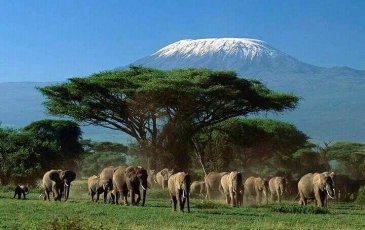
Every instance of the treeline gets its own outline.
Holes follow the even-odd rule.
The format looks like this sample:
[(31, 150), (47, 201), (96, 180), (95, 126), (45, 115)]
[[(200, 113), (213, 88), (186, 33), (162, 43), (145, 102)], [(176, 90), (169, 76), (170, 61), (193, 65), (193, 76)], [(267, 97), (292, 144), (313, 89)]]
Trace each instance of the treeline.
[[(319, 147), (311, 143), (308, 137), (294, 126), (284, 122), (268, 119), (244, 118), (262, 112), (282, 112), (295, 108), (300, 99), (292, 94), (272, 91), (258, 81), (239, 78), (234, 72), (203, 69), (182, 69), (165, 71), (139, 67), (131, 67), (125, 70), (104, 72), (81, 78), (71, 78), (65, 83), (39, 88), (46, 98), (45, 107), (50, 114), (68, 118), (74, 121), (41, 121), (33, 123), (19, 131), (1, 129), (1, 173), (0, 178), (3, 184), (10, 180), (16, 181), (52, 168), (80, 168), (83, 175), (97, 174), (99, 169), (105, 165), (116, 163), (121, 164), (126, 162), (129, 155), (129, 163), (139, 164), (151, 169), (173, 168), (177, 171), (190, 171), (201, 176), (212, 170), (239, 170), (248, 174), (273, 175), (285, 175), (290, 178), (297, 178), (308, 172), (335, 170), (355, 178), (363, 177), (364, 167), (364, 144), (338, 142)], [(108, 128), (128, 134), (135, 139), (134, 144), (128, 146), (128, 153), (125, 146), (115, 146), (111, 143), (104, 144), (81, 141), (81, 132), (75, 121)]]
[(34, 183), (34, 181), (42, 176), (44, 172), (50, 169), (59, 168), (75, 167), (80, 159), (83, 152), (82, 146), (80, 142), (81, 135), (81, 131), (79, 127), (75, 122), (60, 120), (41, 120), (33, 123), (20, 130), (16, 130), (3, 128), (0, 129), (0, 180), (2, 184), (15, 183)]
[(34, 122), (22, 129), (18, 130), (4, 128), (0, 128), (0, 180), (1, 184), (35, 184), (37, 180), (41, 179), (44, 173), (51, 169), (71, 169), (77, 172), (80, 176), (85, 175), (87, 176), (97, 174), (106, 166), (126, 164), (126, 159), (127, 147), (121, 144), (106, 142), (93, 142), (89, 140), (83, 140), (81, 137), (81, 131), (79, 127), (75, 122), (63, 120), (43, 120)]

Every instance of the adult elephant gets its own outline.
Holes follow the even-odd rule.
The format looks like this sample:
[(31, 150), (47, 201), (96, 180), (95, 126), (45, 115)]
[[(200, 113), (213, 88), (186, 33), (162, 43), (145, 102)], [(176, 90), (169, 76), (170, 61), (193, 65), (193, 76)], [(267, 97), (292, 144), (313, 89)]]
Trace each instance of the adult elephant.
[(248, 197), (250, 197), (250, 196), (256, 199), (256, 203), (259, 204), (262, 202), (262, 198), (264, 195), (266, 202), (267, 205), (268, 203), (268, 181), (260, 177), (256, 177), (250, 176), (252, 177), (247, 178), (244, 184), (244, 195), (246, 203), (248, 203)]
[(195, 181), (191, 183), (190, 190), (190, 194), (195, 194), (200, 196), (204, 198), (206, 197), (206, 189), (205, 182), (203, 181)]
[(286, 189), (287, 181), (285, 177), (281, 177), (277, 176), (278, 177), (274, 177), (269, 180), (269, 188), (271, 196), (271, 200), (273, 203), (275, 199), (273, 198), (276, 196), (278, 202), (281, 203), (281, 201), (283, 194)]
[(157, 184), (162, 187), (163, 190), (167, 185), (168, 180), (171, 175), (173, 174), (174, 170), (175, 169), (170, 170), (167, 168), (162, 169), (161, 171), (157, 172), (156, 177)]
[[(118, 167), (115, 171), (113, 175), (113, 188), (115, 199), (115, 203), (118, 204), (118, 200), (120, 195), (122, 195), (124, 199), (124, 204), (128, 206), (128, 202), (127, 198), (129, 192), (130, 193), (131, 201), (132, 205), (138, 205), (141, 199), (140, 189), (138, 188), (142, 187), (143, 191), (142, 196), (142, 207), (145, 204), (146, 192), (148, 184), (147, 180), (148, 178), (147, 170), (140, 166), (130, 166), (126, 168), (124, 167)], [(134, 199), (137, 194), (137, 200)]]
[(147, 170), (148, 176), (148, 187), (150, 188), (154, 186), (156, 183), (157, 185), (156, 174), (156, 170), (152, 169), (148, 169), (150, 170)]
[(103, 194), (104, 198), (104, 203), (108, 202), (107, 201), (107, 198), (108, 192), (112, 190), (113, 188), (113, 184), (112, 179), (113, 181), (113, 175), (116, 168), (117, 167), (111, 166), (104, 168), (101, 172), (99, 176), (99, 180), (102, 185), (104, 188)]
[(302, 205), (306, 205), (309, 200), (315, 199), (318, 207), (323, 207), (327, 206), (327, 194), (330, 198), (334, 199), (335, 195), (335, 190), (333, 176), (334, 178), (334, 173), (324, 172), (322, 173), (309, 173), (305, 175), (299, 180), (298, 184), (298, 188), (300, 199), (299, 203)]
[(221, 179), (223, 175), (228, 174), (228, 172), (210, 172), (205, 176), (204, 180), (206, 188), (207, 196), (208, 199), (212, 199), (217, 197), (220, 195), (221, 195), (220, 189)]
[(177, 203), (179, 204), (179, 208), (181, 212), (184, 212), (184, 207), (186, 202), (187, 206), (187, 209), (189, 213), (190, 211), (190, 206), (189, 199), (190, 189), (191, 179), (190, 175), (184, 172), (178, 172), (178, 173), (171, 175), (168, 181), (168, 187), (172, 202), (172, 207), (174, 211), (176, 211)]
[(65, 202), (69, 197), (69, 191), (71, 186), (71, 182), (75, 180), (76, 176), (76, 173), (70, 170), (50, 170), (44, 174), (42, 181), (44, 190), (44, 200), (48, 199), (49, 201), (50, 199), (49, 192), (53, 192), (54, 199), (57, 200), (61, 201), (62, 196), (64, 191)]
[(105, 186), (102, 182), (101, 184), (100, 178), (97, 176), (95, 175), (88, 178), (88, 190), (91, 197), (91, 200), (94, 201), (94, 197), (96, 194), (96, 203), (99, 199), (99, 197), (101, 193), (104, 193), (106, 187)]
[(238, 206), (241, 204), (240, 199), (243, 187), (242, 180), (242, 175), (240, 172), (234, 171), (224, 175), (221, 178), (221, 187), (225, 196), (227, 205), (232, 203), (233, 208), (234, 207)]

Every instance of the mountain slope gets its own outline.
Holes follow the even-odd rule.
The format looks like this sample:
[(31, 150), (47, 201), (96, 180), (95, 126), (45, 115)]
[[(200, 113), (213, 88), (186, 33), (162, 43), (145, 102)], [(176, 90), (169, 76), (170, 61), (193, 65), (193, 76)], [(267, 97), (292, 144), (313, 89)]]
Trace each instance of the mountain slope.
[(365, 106), (365, 100), (361, 99), (365, 96), (365, 71), (352, 69), (348, 67), (342, 67), (324, 68), (304, 63), (274, 48), (265, 42), (260, 40), (243, 38), (218, 38), (212, 39), (182, 40), (169, 45), (148, 56), (138, 60), (130, 65), (139, 65), (162, 69), (197, 67), (226, 70), (233, 70), (243, 77), (261, 80), (270, 88), (274, 90), (293, 92), (303, 98), (299, 106), (295, 111), (287, 112), (282, 115), (274, 117), (292, 122), (318, 142), (336, 140), (349, 140), (365, 142), (365, 120), (363, 110)]

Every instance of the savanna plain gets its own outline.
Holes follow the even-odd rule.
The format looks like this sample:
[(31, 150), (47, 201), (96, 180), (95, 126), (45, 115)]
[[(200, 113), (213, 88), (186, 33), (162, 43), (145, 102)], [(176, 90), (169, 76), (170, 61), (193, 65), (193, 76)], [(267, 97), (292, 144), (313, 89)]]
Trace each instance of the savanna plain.
[(258, 205), (246, 205), (236, 208), (226, 205), (223, 200), (206, 201), (197, 197), (191, 199), (191, 213), (172, 212), (168, 191), (154, 188), (148, 190), (145, 207), (106, 204), (101, 200), (97, 203), (91, 201), (87, 193), (87, 182), (83, 180), (74, 181), (70, 194), (70, 198), (67, 202), (44, 201), (39, 198), (40, 190), (34, 187), (25, 200), (12, 199), (13, 195), (11, 188), (0, 188), (0, 229), (65, 229), (69, 230), (78, 229), (321, 229), (365, 229), (365, 210), (355, 203), (343, 203), (330, 200), (327, 209), (320, 209), (311, 204), (307, 206), (301, 206), (291, 198), (280, 204)]

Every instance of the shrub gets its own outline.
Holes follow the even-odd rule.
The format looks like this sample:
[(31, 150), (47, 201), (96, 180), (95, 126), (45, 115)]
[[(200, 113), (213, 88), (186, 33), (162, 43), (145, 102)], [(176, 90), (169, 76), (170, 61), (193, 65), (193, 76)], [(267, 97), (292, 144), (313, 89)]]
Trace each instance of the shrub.
[(231, 207), (225, 204), (221, 203), (220, 203), (209, 201), (204, 200), (200, 203), (196, 204), (196, 206), (194, 206), (198, 209), (216, 209), (227, 208), (231, 208)]
[(272, 206), (271, 209), (273, 212), (290, 213), (312, 214), (325, 214), (329, 213), (329, 210), (325, 208), (321, 208), (313, 206), (307, 205), (308, 206), (290, 205), (274, 205), (276, 206)]

